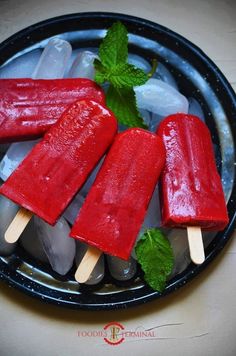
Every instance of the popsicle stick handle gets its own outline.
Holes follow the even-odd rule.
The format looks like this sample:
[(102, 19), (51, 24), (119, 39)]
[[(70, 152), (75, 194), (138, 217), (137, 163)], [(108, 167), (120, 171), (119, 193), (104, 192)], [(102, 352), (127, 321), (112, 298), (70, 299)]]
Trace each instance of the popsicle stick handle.
[(33, 213), (23, 208), (21, 208), (17, 213), (13, 220), (9, 226), (5, 233), (5, 240), (9, 243), (13, 243), (17, 241), (27, 225), (33, 215)]
[(187, 228), (188, 241), (190, 252), (190, 256), (192, 261), (196, 264), (200, 264), (204, 262), (205, 258), (204, 246), (203, 244), (201, 228), (199, 227), (192, 226)]
[(90, 246), (86, 252), (77, 269), (75, 276), (76, 281), (80, 283), (85, 283), (88, 279), (100, 257), (102, 253), (102, 251), (94, 247)]

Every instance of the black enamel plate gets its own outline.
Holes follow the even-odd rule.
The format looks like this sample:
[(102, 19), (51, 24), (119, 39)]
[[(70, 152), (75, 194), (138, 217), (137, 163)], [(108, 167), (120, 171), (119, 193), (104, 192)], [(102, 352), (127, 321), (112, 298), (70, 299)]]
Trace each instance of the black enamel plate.
[(129, 33), (130, 52), (141, 56), (149, 61), (155, 57), (169, 68), (175, 77), (181, 92), (187, 97), (193, 97), (201, 103), (206, 119), (207, 124), (211, 131), (213, 143), (217, 149), (217, 160), (227, 201), (230, 222), (226, 230), (216, 235), (206, 249), (206, 260), (202, 265), (198, 266), (191, 264), (181, 273), (170, 280), (163, 294), (154, 291), (145, 284), (140, 277), (140, 270), (130, 283), (118, 285), (109, 275), (107, 270), (104, 281), (94, 289), (90, 287), (79, 287), (73, 279), (73, 270), (63, 278), (55, 274), (49, 267), (34, 260), (20, 247), (9, 257), (0, 257), (0, 276), (11, 285), (30, 295), (45, 301), (68, 307), (95, 310), (122, 308), (139, 304), (167, 295), (185, 284), (207, 267), (224, 246), (232, 234), (235, 222), (236, 191), (235, 178), (236, 103), (236, 97), (230, 85), (214, 63), (197, 47), (186, 39), (164, 27), (146, 20), (120, 14), (106, 13), (83, 13), (68, 15), (50, 19), (24, 29), (5, 41), (0, 46), (0, 65), (35, 48), (43, 48), (50, 38), (55, 35), (67, 40), (71, 43), (74, 49), (84, 47), (97, 47), (107, 28), (116, 20), (120, 20), (127, 26)]

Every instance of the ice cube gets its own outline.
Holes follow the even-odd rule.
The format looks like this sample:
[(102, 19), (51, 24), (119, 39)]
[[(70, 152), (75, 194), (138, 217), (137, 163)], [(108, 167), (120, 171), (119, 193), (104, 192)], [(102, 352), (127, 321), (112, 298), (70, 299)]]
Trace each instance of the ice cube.
[(34, 221), (37, 231), (38, 236), (41, 242), (45, 252), (47, 256), (52, 269), (61, 275), (65, 275), (71, 268), (73, 264), (75, 256), (76, 250), (75, 240), (69, 236), (70, 232), (70, 228), (68, 224), (65, 219), (61, 217), (55, 225), (56, 226), (51, 226), (39, 218), (34, 215)]
[(148, 61), (147, 61), (142, 57), (138, 55), (134, 54), (129, 54), (128, 57), (128, 63), (129, 63), (141, 69), (147, 73), (150, 72), (151, 68), (151, 66)]
[(150, 79), (143, 85), (134, 87), (137, 103), (139, 109), (145, 109), (162, 116), (166, 116), (172, 114), (179, 113), (177, 112), (188, 113), (188, 102), (186, 98), (174, 88), (158, 79)]
[(175, 228), (170, 230), (167, 234), (167, 237), (172, 247), (174, 255), (174, 267), (171, 276), (174, 276), (184, 271), (190, 263), (191, 261), (189, 251), (188, 241), (187, 234), (187, 230), (185, 229), (177, 229)]
[[(104, 275), (104, 255), (102, 254), (99, 259), (89, 278), (85, 284), (89, 285), (93, 285), (97, 284), (103, 279)], [(76, 265), (78, 266), (84, 256), (84, 255), (88, 248), (88, 245), (82, 242), (78, 241), (76, 243)]]
[(5, 155), (1, 161), (0, 164), (0, 178), (5, 181), (18, 166), (27, 155), (29, 153), (39, 140), (35, 140), (33, 141), (28, 141), (16, 143), (11, 144)]
[(156, 132), (157, 129), (161, 122), (164, 118), (165, 116), (152, 113), (151, 115), (151, 119), (148, 127), (151, 132)]
[(98, 58), (98, 56), (92, 52), (88, 51), (82, 51), (77, 55), (68, 74), (68, 77), (75, 78), (87, 78), (92, 80), (94, 79), (95, 71), (94, 65), (93, 63), (95, 58)]
[(115, 279), (119, 281), (125, 281), (130, 279), (133, 278), (136, 272), (137, 268), (137, 264), (135, 260), (131, 257), (128, 261), (125, 261), (119, 258), (113, 256), (107, 255), (106, 255), (108, 266), (111, 276)]
[(198, 101), (194, 98), (191, 97), (188, 99), (189, 103), (189, 108), (188, 112), (189, 114), (194, 115), (198, 117), (204, 122), (205, 122), (205, 116), (202, 108)]
[(148, 208), (141, 230), (141, 234), (142, 233), (147, 229), (158, 227), (162, 226), (161, 225), (161, 212), (160, 205), (159, 192), (159, 188), (157, 184), (154, 191), (150, 202)]
[(139, 112), (141, 116), (143, 119), (143, 120), (147, 126), (149, 126), (151, 122), (152, 116), (152, 115), (149, 111), (141, 109), (140, 108)]
[(7, 63), (0, 68), (0, 78), (30, 78), (37, 64), (42, 52), (40, 49), (37, 49), (24, 54), (23, 54)]
[(81, 48), (77, 49), (73, 49), (72, 52), (72, 53), (67, 63), (66, 68), (64, 74), (64, 78), (68, 78), (69, 76), (69, 72), (71, 68), (74, 61), (79, 54), (80, 52), (81, 54)]
[[(161, 226), (161, 213), (160, 204), (159, 193), (159, 189), (158, 184), (155, 188), (155, 189), (148, 207), (147, 214), (146, 212), (145, 218), (137, 238), (135, 245), (136, 245), (138, 241), (142, 236), (147, 229), (156, 228), (157, 228)], [(135, 252), (135, 246), (132, 251), (132, 257), (136, 259), (137, 258)]]
[(23, 232), (20, 238), (20, 243), (25, 250), (34, 258), (40, 261), (45, 263), (48, 262), (48, 259), (40, 240), (36, 232), (36, 228), (34, 223), (34, 219), (31, 219), (27, 226)]
[(17, 244), (18, 243), (7, 243), (5, 240), (4, 236), (6, 231), (16, 214), (19, 209), (19, 207), (11, 201), (6, 198), (2, 196), (0, 196), (0, 212), (1, 210), (0, 219), (0, 255), (10, 255), (14, 250)]
[(178, 86), (176, 81), (174, 77), (167, 67), (160, 62), (158, 62), (156, 73), (154, 74), (153, 78), (155, 78), (159, 79), (168, 84), (172, 87), (178, 91)]
[(80, 209), (82, 206), (84, 201), (84, 197), (78, 193), (74, 198), (70, 204), (65, 211), (63, 215), (64, 218), (72, 225), (73, 225), (76, 218), (78, 214)]
[(48, 43), (44, 49), (42, 54), (32, 76), (34, 78), (49, 79), (54, 78), (54, 79), (58, 78), (62, 78), (65, 72), (67, 64), (72, 52), (72, 48), (69, 42), (63, 40), (59, 38), (52, 38)]
[(91, 52), (95, 55), (98, 55), (98, 49), (96, 48), (90, 47), (88, 48), (81, 48), (73, 49), (72, 54), (67, 64), (64, 76), (65, 78), (69, 78), (69, 73), (73, 64), (75, 60), (81, 52), (87, 51)]

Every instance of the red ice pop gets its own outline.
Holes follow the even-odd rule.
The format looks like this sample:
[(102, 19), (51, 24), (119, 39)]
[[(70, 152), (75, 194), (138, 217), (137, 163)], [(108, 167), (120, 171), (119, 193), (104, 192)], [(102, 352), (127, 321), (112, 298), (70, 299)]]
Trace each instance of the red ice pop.
[(166, 151), (166, 162), (162, 177), (163, 217), (163, 224), (166, 226), (197, 226), (207, 230), (223, 230), (228, 223), (228, 216), (220, 177), (217, 171), (210, 134), (208, 129), (204, 123), (195, 116), (183, 114), (176, 114), (168, 117), (161, 123), (157, 133), (163, 140)]
[(76, 102), (68, 108), (57, 122), (45, 135), (42, 141), (37, 144), (30, 153), (0, 188), (0, 193), (4, 195), (26, 209), (37, 215), (53, 226), (78, 190), (82, 187), (89, 174), (112, 142), (117, 129), (117, 123), (113, 114), (103, 106), (93, 101), (86, 100)]
[(188, 227), (192, 226), (207, 230), (221, 230), (225, 228), (228, 223), (228, 216), (220, 177), (217, 171), (210, 133), (206, 125), (198, 118), (192, 115), (180, 114), (176, 114), (165, 118), (160, 125), (157, 133), (162, 138), (166, 152), (166, 163), (163, 171), (161, 180), (162, 210), (163, 225), (171, 227)]
[(102, 166), (90, 191), (71, 231), (71, 236), (87, 243), (111, 255), (127, 260), (129, 257), (136, 238), (143, 222), (148, 205), (164, 163), (165, 157), (164, 147), (159, 137), (152, 133), (138, 128), (134, 128), (118, 134), (111, 148), (108, 153)]
[(67, 107), (75, 101), (84, 99), (93, 100), (101, 104), (105, 104), (105, 98), (102, 89), (91, 80), (78, 78), (74, 79), (54, 79), (48, 80), (23, 78), (25, 79), (0, 79), (0, 143), (26, 140), (30, 140), (41, 136), (56, 122)]

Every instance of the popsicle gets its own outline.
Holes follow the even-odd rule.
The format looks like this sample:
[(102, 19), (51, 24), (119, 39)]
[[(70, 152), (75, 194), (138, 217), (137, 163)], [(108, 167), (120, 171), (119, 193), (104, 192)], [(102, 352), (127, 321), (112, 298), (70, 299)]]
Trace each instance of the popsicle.
[(184, 114), (175, 114), (164, 119), (157, 131), (158, 135), (162, 138), (166, 152), (166, 163), (163, 171), (161, 180), (162, 210), (162, 220), (164, 226), (173, 227), (187, 227), (191, 258), (195, 263), (199, 264), (204, 261), (204, 252), (201, 235), (201, 229), (206, 230), (213, 230), (217, 231), (225, 228), (229, 221), (220, 177), (216, 167), (210, 133), (206, 125), (196, 116)]
[(163, 144), (161, 140), (156, 134), (137, 128), (132, 128), (118, 134), (101, 167), (80, 211), (75, 223), (72, 228), (70, 236), (87, 243), (91, 245), (84, 257), (76, 273), (75, 277), (78, 282), (85, 282), (88, 278), (96, 263), (102, 251), (128, 261), (133, 246), (145, 216), (146, 211), (165, 160), (165, 153)]
[[(0, 194), (4, 195), (18, 204), (23, 207), (23, 215), (26, 215), (26, 223), (33, 213), (40, 217), (53, 226), (59, 217), (73, 198), (76, 193), (81, 187), (94, 167), (113, 141), (117, 128), (117, 123), (115, 117), (110, 111), (100, 104), (90, 100), (82, 100), (74, 103), (64, 112), (56, 124), (51, 127), (44, 137), (32, 150), (18, 167), (0, 188)], [(17, 234), (14, 230), (17, 222), (13, 221), (5, 235), (6, 240), (10, 242), (19, 236), (22, 231), (23, 226)], [(19, 214), (22, 215), (22, 208)]]
[[(64, 73), (70, 57), (72, 49), (70, 43), (66, 41), (59, 38), (53, 38), (48, 42), (43, 51), (38, 61), (37, 65), (33, 68), (31, 72), (28, 71), (28, 77), (32, 77), (32, 75), (34, 79), (58, 79), (63, 78)], [(9, 149), (8, 149), (0, 163), (0, 178), (5, 181), (8, 177), (20, 163), (35, 145), (37, 141), (33, 140), (27, 140), (29, 141), (24, 141), (12, 143)], [(28, 59), (25, 64), (29, 64), (29, 60), (33, 58)], [(10, 79), (15, 73), (11, 73)], [(27, 56), (27, 54), (20, 56), (23, 57)], [(24, 78), (27, 76), (23, 76), (24, 72), (23, 71), (22, 76)], [(1, 144), (0, 148), (5, 145)]]
[(73, 78), (75, 79), (39, 79), (19, 78), (17, 79), (0, 79), (0, 143), (26, 140), (30, 140), (42, 136), (59, 118), (65, 109), (76, 100), (89, 99), (97, 102), (103, 104), (105, 103), (105, 97), (102, 89), (89, 79)]
[[(35, 79), (58, 78), (63, 78), (64, 72), (71, 53), (71, 45), (66, 41), (56, 38), (47, 43), (42, 53), (40, 49), (37, 49), (22, 55), (4, 66), (0, 68), (0, 77), (6, 78), (19, 77), (27, 78), (33, 75)], [(12, 143), (8, 149), (0, 163), (0, 178), (5, 181), (30, 151), (38, 141), (29, 141)], [(1, 211), (0, 222), (0, 254), (12, 254), (18, 243), (7, 243), (4, 237), (6, 230), (20, 207), (1, 195), (0, 200)], [(48, 261), (40, 242), (37, 238), (33, 222), (27, 226), (22, 235), (21, 243), (26, 251), (36, 258), (44, 262)], [(57, 234), (62, 235), (63, 229), (59, 229), (60, 223), (59, 226), (51, 230), (51, 234), (45, 234), (49, 241), (48, 245), (45, 244), (49, 252), (52, 252), (51, 243), (53, 234)], [(64, 256), (71, 244), (72, 243), (60, 244), (63, 239), (59, 239), (59, 244), (54, 244), (60, 253), (63, 246)], [(49, 262), (54, 261), (55, 251), (55, 247), (52, 255), (49, 253)], [(6, 144), (0, 144), (0, 151), (5, 148)], [(60, 269), (64, 264), (64, 259), (61, 259)], [(48, 225), (41, 221), (44, 226)], [(68, 257), (65, 262), (68, 263)]]

